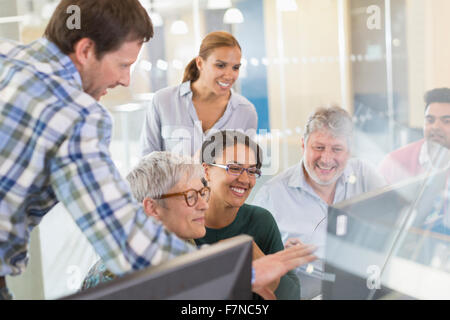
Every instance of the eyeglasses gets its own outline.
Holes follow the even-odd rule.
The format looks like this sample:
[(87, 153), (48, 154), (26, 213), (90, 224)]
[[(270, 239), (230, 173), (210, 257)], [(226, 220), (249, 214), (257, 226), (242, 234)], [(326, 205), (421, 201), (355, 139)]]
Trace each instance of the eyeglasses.
[(177, 193), (166, 194), (159, 197), (158, 199), (163, 199), (171, 197), (183, 195), (188, 206), (191, 207), (195, 206), (198, 201), (198, 197), (200, 194), (200, 196), (204, 201), (208, 202), (210, 197), (211, 190), (210, 187), (205, 186), (199, 190), (191, 189), (188, 190), (183, 192)]
[(248, 176), (254, 178), (259, 178), (261, 175), (261, 170), (255, 167), (244, 168), (243, 166), (235, 164), (219, 165), (221, 164), (211, 164), (211, 163), (208, 165), (215, 166), (221, 168), (226, 169), (227, 173), (231, 174), (232, 175), (237, 176), (241, 175), (244, 171), (247, 171)]

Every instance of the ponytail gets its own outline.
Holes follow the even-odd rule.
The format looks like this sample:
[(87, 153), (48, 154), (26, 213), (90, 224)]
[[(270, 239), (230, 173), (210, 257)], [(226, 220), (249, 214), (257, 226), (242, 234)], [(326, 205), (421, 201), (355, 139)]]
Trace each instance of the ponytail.
[(193, 58), (186, 67), (185, 69), (183, 78), (182, 83), (189, 81), (193, 82), (197, 80), (199, 78), (200, 74), (196, 64), (196, 58)]

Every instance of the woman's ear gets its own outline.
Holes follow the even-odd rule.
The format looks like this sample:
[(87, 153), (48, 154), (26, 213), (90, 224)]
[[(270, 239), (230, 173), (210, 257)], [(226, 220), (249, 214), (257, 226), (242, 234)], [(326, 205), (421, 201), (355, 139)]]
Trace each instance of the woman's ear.
[(160, 220), (160, 216), (158, 210), (159, 210), (159, 206), (156, 202), (156, 201), (150, 198), (146, 197), (143, 201), (142, 204), (145, 212), (147, 216), (157, 218), (155, 219)]
[(195, 59), (196, 61), (196, 65), (198, 70), (201, 71), (202, 71), (203, 65), (203, 59), (199, 56), (198, 55)]

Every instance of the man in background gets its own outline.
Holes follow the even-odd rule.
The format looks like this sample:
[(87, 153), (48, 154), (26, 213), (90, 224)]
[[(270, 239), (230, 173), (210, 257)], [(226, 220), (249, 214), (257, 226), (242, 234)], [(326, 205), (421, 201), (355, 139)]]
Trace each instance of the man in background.
[[(318, 109), (308, 118), (302, 141), (303, 157), (301, 161), (267, 182), (259, 189), (253, 203), (270, 211), (276, 220), (286, 247), (301, 242), (318, 246), (317, 257), (324, 259), (327, 227), (328, 206), (385, 185), (384, 181), (370, 165), (358, 159), (350, 159), (352, 142), (353, 126), (351, 116), (344, 109), (336, 107)], [(320, 294), (323, 266), (321, 261), (317, 260), (306, 272), (305, 268), (297, 270), (302, 288), (301, 299), (310, 299)]]
[(408, 178), (416, 176), (432, 168), (443, 168), (449, 165), (448, 149), (450, 148), (450, 88), (439, 88), (428, 91), (425, 95), (425, 111), (423, 132), (425, 138), (407, 145), (388, 154), (383, 160), (379, 166), (379, 170), (388, 183), (395, 183)]

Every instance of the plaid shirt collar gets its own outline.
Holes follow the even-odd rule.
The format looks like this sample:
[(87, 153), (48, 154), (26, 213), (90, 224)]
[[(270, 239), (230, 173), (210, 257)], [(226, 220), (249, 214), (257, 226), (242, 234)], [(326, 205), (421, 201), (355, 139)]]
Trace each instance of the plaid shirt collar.
[[(79, 72), (75, 65), (69, 56), (65, 54), (52, 42), (45, 38), (41, 38), (29, 44), (29, 47), (34, 49), (37, 55), (38, 62), (33, 65), (38, 72), (40, 72), (62, 78), (67, 81), (72, 85), (82, 90), (82, 80)], [(52, 69), (50, 73), (46, 61), (52, 65)]]

